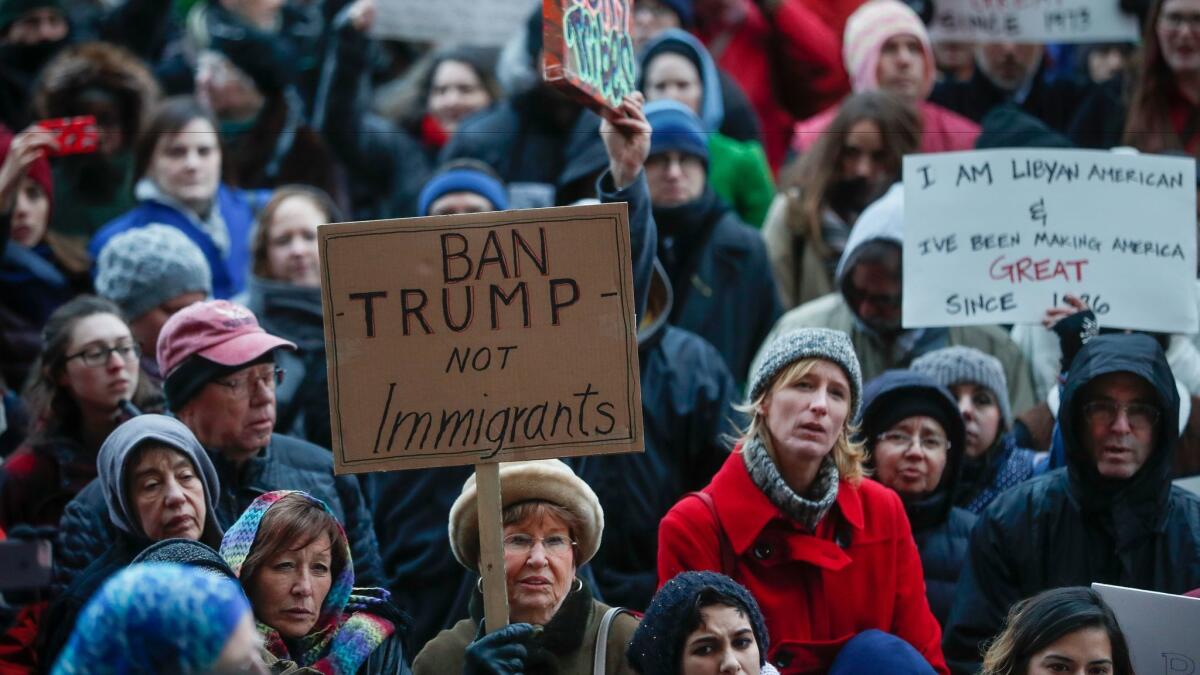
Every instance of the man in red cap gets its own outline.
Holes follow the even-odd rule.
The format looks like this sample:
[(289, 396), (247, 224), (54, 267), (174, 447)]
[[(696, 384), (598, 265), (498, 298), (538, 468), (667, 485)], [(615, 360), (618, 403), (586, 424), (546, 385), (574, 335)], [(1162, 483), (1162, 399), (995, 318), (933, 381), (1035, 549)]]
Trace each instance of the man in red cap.
[[(208, 451), (221, 481), (216, 510), (223, 525), (232, 524), (255, 498), (266, 492), (283, 489), (303, 490), (325, 501), (345, 527), (352, 551), (356, 577), (363, 586), (383, 585), (376, 534), (356, 477), (334, 476), (331, 452), (302, 440), (273, 433), (275, 418), (275, 389), (285, 374), (275, 363), (275, 350), (297, 348), (293, 343), (264, 332), (251, 310), (231, 302), (219, 300), (197, 303), (177, 312), (164, 324), (157, 343), (157, 362), (164, 377), (163, 388), (169, 410), (188, 426)], [(55, 581), (64, 582), (85, 566), (109, 541), (94, 523), (107, 513), (102, 498), (94, 504), (82, 493), (67, 507), (60, 528)]]

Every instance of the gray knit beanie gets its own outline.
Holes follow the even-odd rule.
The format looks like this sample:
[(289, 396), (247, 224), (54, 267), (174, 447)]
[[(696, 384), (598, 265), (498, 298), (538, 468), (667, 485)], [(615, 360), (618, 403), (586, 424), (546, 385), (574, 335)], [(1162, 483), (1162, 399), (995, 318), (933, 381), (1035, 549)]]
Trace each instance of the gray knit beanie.
[(197, 245), (175, 227), (161, 224), (152, 224), (124, 232), (113, 237), (104, 247), (98, 256), (95, 286), (98, 294), (116, 303), (131, 322), (166, 301), (188, 292), (201, 292), (211, 296), (211, 273), (207, 259)]
[(1001, 362), (993, 356), (974, 348), (962, 346), (952, 346), (933, 351), (919, 357), (912, 362), (910, 368), (915, 371), (927, 375), (940, 384), (948, 388), (953, 385), (967, 382), (981, 385), (991, 390), (998, 402), (1006, 429), (1012, 429), (1012, 416), (1005, 373)]
[(852, 344), (847, 334), (842, 331), (823, 328), (805, 328), (778, 336), (764, 351), (757, 368), (751, 375), (748, 393), (750, 402), (757, 400), (777, 374), (792, 363), (805, 358), (822, 358), (833, 362), (840, 366), (846, 374), (852, 390), (852, 408), (849, 419), (857, 418), (861, 403), (862, 379), (860, 365)]

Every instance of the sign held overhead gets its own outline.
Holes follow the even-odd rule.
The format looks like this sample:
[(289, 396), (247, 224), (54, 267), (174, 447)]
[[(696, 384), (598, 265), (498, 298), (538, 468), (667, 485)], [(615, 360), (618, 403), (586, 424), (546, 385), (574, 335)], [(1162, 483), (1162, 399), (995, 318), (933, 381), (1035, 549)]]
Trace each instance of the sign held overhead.
[(328, 225), (319, 229), (334, 453), (337, 471), (350, 473), (642, 450), (642, 427), (628, 219), (624, 203)]
[(623, 116), (618, 110), (624, 97), (636, 90), (637, 64), (631, 33), (632, 0), (543, 0), (543, 19), (545, 59), (543, 76), (545, 80), (601, 115), (611, 118)]
[(998, 150), (906, 156), (904, 162), (905, 205), (903, 323), (905, 327), (987, 324), (1038, 323), (1047, 308), (1060, 305), (1065, 294), (1079, 295), (1094, 310), (1102, 326), (1173, 333), (1196, 333), (1198, 325), (1195, 284), (1197, 264), (1195, 161), (1189, 158), (1117, 154), (1095, 150)]

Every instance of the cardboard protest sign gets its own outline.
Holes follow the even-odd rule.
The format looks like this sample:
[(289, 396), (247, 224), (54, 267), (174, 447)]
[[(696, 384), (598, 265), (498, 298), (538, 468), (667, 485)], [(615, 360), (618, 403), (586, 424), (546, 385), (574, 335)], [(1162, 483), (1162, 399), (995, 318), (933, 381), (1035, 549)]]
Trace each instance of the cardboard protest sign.
[(1095, 151), (1046, 149), (1042, 150), (1001, 150), (905, 156), (903, 172), (905, 191), (903, 321), (905, 327), (1038, 322), (1047, 308), (1061, 304), (1065, 293), (1081, 296), (1094, 310), (1101, 326), (1178, 333), (1197, 332), (1195, 285), (1197, 265), (1195, 162), (1190, 158), (1119, 154)]
[(628, 220), (624, 203), (326, 225), (318, 229), (335, 467), (340, 474), (642, 450), (642, 426)]
[(632, 0), (543, 0), (544, 54), (544, 79), (599, 114), (613, 117), (623, 98), (636, 89), (637, 65), (630, 30)]
[(372, 35), (377, 38), (424, 42), (492, 47), (500, 47), (521, 30), (524, 23), (537, 5), (537, 0), (379, 0)]
[(1137, 42), (1139, 38), (1139, 27), (1136, 17), (1121, 11), (1117, 0), (937, 0), (935, 14), (929, 30), (933, 41), (1002, 41), (1048, 43)]

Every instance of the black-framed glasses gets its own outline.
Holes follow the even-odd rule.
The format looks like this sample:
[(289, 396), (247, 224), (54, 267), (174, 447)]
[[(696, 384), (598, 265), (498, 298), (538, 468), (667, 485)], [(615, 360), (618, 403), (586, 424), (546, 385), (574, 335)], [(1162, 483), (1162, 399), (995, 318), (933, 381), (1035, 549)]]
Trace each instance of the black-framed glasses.
[(264, 384), (269, 390), (274, 391), (277, 386), (283, 383), (286, 370), (275, 366), (270, 372), (258, 371), (246, 371), (229, 377), (214, 379), (213, 383), (226, 388), (233, 396), (243, 398), (247, 397), (257, 390), (259, 383)]
[(92, 345), (74, 354), (65, 357), (64, 363), (77, 358), (81, 359), (84, 365), (88, 367), (99, 367), (105, 365), (110, 359), (111, 355), (115, 353), (126, 363), (134, 363), (141, 357), (141, 349), (135, 344), (126, 344), (110, 347), (103, 345)]
[(1085, 404), (1083, 409), (1085, 416), (1089, 421), (1109, 426), (1116, 421), (1120, 412), (1124, 411), (1130, 427), (1139, 430), (1145, 430), (1153, 427), (1160, 420), (1161, 412), (1156, 406), (1142, 403), (1119, 404), (1112, 401), (1096, 401)]
[(906, 450), (915, 443), (924, 451), (929, 452), (946, 451), (951, 447), (951, 443), (946, 437), (937, 435), (917, 436), (912, 436), (906, 433), (897, 431), (888, 431), (877, 436), (878, 442), (897, 448), (902, 448)]

